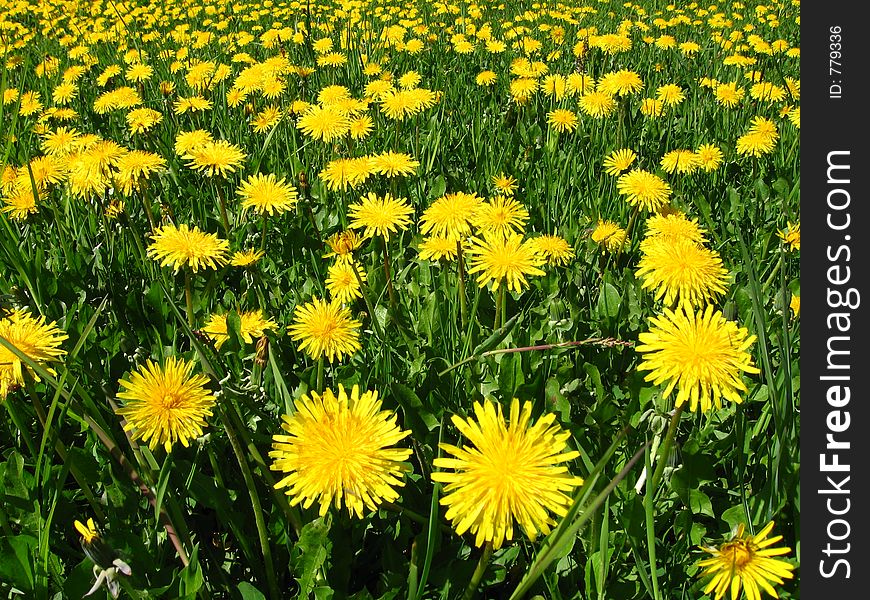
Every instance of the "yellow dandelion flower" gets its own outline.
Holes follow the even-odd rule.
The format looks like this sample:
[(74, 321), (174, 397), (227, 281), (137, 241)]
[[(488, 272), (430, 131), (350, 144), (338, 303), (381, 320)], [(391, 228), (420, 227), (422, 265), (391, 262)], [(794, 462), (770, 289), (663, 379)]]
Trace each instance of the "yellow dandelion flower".
[(480, 203), (472, 219), (472, 225), (476, 227), (481, 231), (506, 235), (511, 232), (522, 232), (529, 217), (529, 213), (521, 203), (513, 198), (502, 196), (495, 196), (484, 202)]
[(346, 230), (334, 234), (325, 241), (331, 250), (322, 257), (329, 258), (335, 257), (337, 262), (344, 262), (352, 260), (352, 253), (362, 245), (363, 239), (355, 230)]
[(719, 547), (700, 547), (712, 557), (696, 563), (704, 569), (697, 576), (702, 577), (713, 576), (702, 592), (705, 594), (714, 593), (714, 600), (721, 600), (727, 593), (732, 600), (736, 600), (741, 596), (741, 587), (749, 600), (760, 600), (762, 590), (772, 597), (780, 597), (771, 584), (782, 585), (784, 580), (793, 578), (794, 565), (776, 557), (788, 554), (792, 550), (787, 547), (771, 547), (782, 540), (782, 535), (769, 537), (775, 524), (771, 521), (755, 535), (745, 532), (745, 525), (741, 523), (733, 536)]
[(185, 155), (189, 167), (208, 176), (225, 176), (229, 173), (233, 173), (246, 157), (245, 153), (237, 146), (225, 140), (207, 142), (189, 149)]
[(545, 258), (548, 264), (553, 265), (566, 265), (574, 256), (574, 250), (565, 239), (557, 235), (551, 235), (541, 235), (530, 239), (529, 242), (539, 255)]
[(380, 154), (374, 155), (370, 157), (370, 164), (371, 170), (375, 173), (390, 177), (413, 174), (420, 164), (409, 155), (404, 153), (398, 153), (391, 150)]
[(617, 176), (628, 169), (638, 156), (632, 149), (620, 149), (612, 152), (604, 161), (603, 165), (606, 173), (613, 176)]
[(610, 252), (617, 252), (621, 250), (625, 243), (627, 232), (616, 223), (605, 220), (598, 220), (596, 226), (591, 235), (591, 239)]
[(471, 223), (482, 201), (477, 195), (472, 193), (457, 192), (447, 194), (435, 200), (423, 213), (420, 220), (420, 229), (423, 234), (457, 238), (469, 234), (471, 230)]
[(340, 360), (346, 355), (351, 355), (361, 348), (359, 337), (360, 322), (352, 317), (350, 311), (334, 298), (330, 303), (314, 297), (311, 302), (295, 307), (293, 324), (288, 328), (293, 341), (301, 341), (299, 349), (315, 360), (323, 356), (331, 363), (336, 359)]
[(752, 363), (751, 355), (747, 351), (756, 338), (749, 335), (747, 330), (728, 320), (711, 306), (697, 311), (686, 307), (673, 311), (665, 307), (663, 314), (650, 319), (650, 331), (639, 334), (640, 345), (635, 350), (644, 355), (638, 370), (651, 372), (644, 379), (656, 385), (668, 382), (663, 395), (666, 399), (677, 388), (676, 407), (682, 406), (688, 399), (690, 410), (695, 411), (699, 406), (702, 412), (707, 412), (714, 406), (721, 409), (721, 398), (738, 403), (743, 402), (740, 393), (748, 390), (741, 378), (741, 372), (756, 374), (760, 372)]
[[(262, 310), (258, 310), (238, 312), (240, 322), (239, 335), (243, 342), (250, 344), (264, 335), (266, 331), (275, 331), (279, 326), (270, 318), (264, 317)], [(227, 314), (212, 314), (202, 330), (215, 344), (215, 348), (219, 350), (224, 343), (229, 339)]]
[(648, 239), (643, 246), (644, 254), (639, 262), (636, 276), (644, 281), (641, 288), (654, 291), (656, 300), (662, 299), (666, 307), (677, 303), (693, 306), (702, 306), (717, 296), (726, 293), (727, 272), (718, 253), (702, 246), (690, 239), (666, 239), (659, 235)]
[(123, 429), (133, 432), (133, 438), (144, 440), (153, 451), (160, 443), (169, 453), (174, 443), (179, 442), (185, 447), (189, 446), (190, 441), (202, 435), (206, 417), (211, 416), (217, 398), (205, 386), (209, 379), (203, 374), (191, 375), (195, 363), (171, 357), (161, 366), (150, 360), (131, 375), (130, 380), (121, 380), (120, 384), (124, 389), (116, 395), (127, 402), (117, 412), (127, 421)]
[(153, 241), (147, 250), (148, 256), (160, 262), (160, 266), (173, 266), (176, 272), (182, 267), (187, 266), (195, 273), (200, 269), (216, 269), (226, 263), (226, 255), (229, 249), (229, 243), (213, 234), (205, 233), (194, 227), (190, 229), (185, 223), (178, 226), (168, 224), (157, 228), (152, 235)]
[(785, 230), (778, 230), (777, 233), (778, 237), (782, 240), (785, 245), (787, 245), (789, 250), (800, 250), (801, 239), (800, 230), (800, 223), (792, 223), (789, 221)]
[[(57, 360), (67, 352), (60, 347), (62, 342), (68, 338), (67, 334), (58, 328), (55, 322), (46, 323), (44, 315), (35, 319), (28, 310), (15, 310), (0, 320), (0, 337), (36, 363), (40, 365)], [(36, 373), (16, 355), (4, 345), (0, 345), (0, 400), (5, 399), (13, 387), (24, 385), (24, 372), (35, 381), (40, 380)], [(54, 369), (46, 368), (49, 373), (54, 374)]]
[(243, 181), (237, 193), (242, 199), (242, 205), (243, 209), (252, 208), (260, 215), (266, 214), (270, 215), (279, 214), (290, 210), (295, 206), (298, 199), (298, 191), (293, 185), (286, 183), (285, 178), (278, 180), (274, 174), (255, 174)]
[(670, 199), (671, 189), (667, 183), (656, 175), (641, 169), (634, 169), (620, 176), (617, 182), (617, 187), (620, 194), (627, 196), (627, 200), (631, 205), (640, 207), (651, 211), (656, 211)]
[(458, 252), (456, 239), (451, 237), (446, 237), (433, 235), (425, 238), (419, 245), (419, 258), (422, 260), (439, 261), (442, 259), (449, 261), (455, 260)]
[(536, 243), (523, 239), (521, 234), (512, 232), (507, 235), (484, 233), (482, 238), (471, 237), (469, 251), (471, 258), (471, 265), (468, 271), (469, 274), (479, 273), (477, 281), (481, 288), (492, 282), (493, 292), (504, 282), (508, 290), (519, 292), (529, 285), (525, 275), (537, 276), (546, 274), (539, 267), (546, 261), (538, 251)]
[[(358, 298), (363, 298), (359, 280), (367, 281), (366, 273), (363, 267), (350, 260), (346, 261), (338, 260), (329, 267), (325, 283), (327, 290), (332, 298), (337, 300), (343, 304), (347, 304)], [(359, 279), (355, 276), (358, 271)]]
[(572, 132), (577, 129), (578, 121), (578, 116), (573, 112), (566, 109), (557, 109), (547, 114), (547, 121), (549, 125), (559, 133)]
[(616, 103), (612, 96), (604, 92), (596, 91), (582, 95), (579, 101), (580, 109), (586, 114), (595, 118), (602, 118), (611, 114), (616, 109)]
[(411, 433), (398, 427), (395, 413), (383, 410), (376, 390), (361, 392), (355, 384), (349, 396), (340, 383), (337, 395), (328, 388), (321, 395), (313, 391), (294, 402), (295, 412), (291, 415), (283, 415), (281, 428), (288, 433), (273, 436), (273, 449), (268, 455), (274, 460), (270, 468), (286, 475), (274, 486), (278, 489), (286, 488), (292, 506), (300, 504), (307, 509), (317, 500), (320, 516), (324, 516), (333, 504), (338, 511), (344, 505), (351, 516), (362, 518), (365, 510), (374, 511), (383, 502), (393, 502), (400, 497), (395, 488), (404, 486), (403, 473), (410, 469), (402, 463), (411, 455), (412, 450), (392, 447)]
[(517, 180), (512, 176), (501, 173), (491, 176), (490, 180), (492, 184), (501, 195), (512, 196), (518, 187)]
[(345, 135), (350, 130), (350, 120), (346, 115), (330, 106), (314, 106), (307, 110), (299, 119), (296, 126), (307, 136), (326, 142), (330, 142)]
[(661, 159), (660, 164), (663, 170), (668, 173), (693, 173), (700, 165), (700, 160), (698, 156), (694, 151), (683, 149), (668, 151)]
[(549, 412), (532, 425), (532, 404), (514, 398), (511, 403), (508, 421), (504, 419), (502, 408), (489, 400), (474, 403), (474, 418), (463, 419), (454, 415), (451, 421), (470, 444), (461, 447), (445, 444), (439, 445), (450, 457), (436, 458), (433, 464), (439, 471), (433, 472), (432, 480), (446, 484), (440, 503), (447, 507), (446, 516), (460, 536), (468, 531), (475, 535), (475, 545), (480, 546), (490, 542), (495, 549), (514, 539), (514, 521), (532, 541), (540, 534), (547, 534), (557, 522), (549, 515), (564, 516), (572, 502), (571, 491), (583, 483), (583, 479), (571, 475), (565, 463), (578, 457), (580, 453), (567, 449), (570, 433), (553, 424), (556, 416)]
[(247, 267), (252, 265), (259, 261), (265, 254), (262, 250), (248, 249), (242, 251), (238, 251), (233, 254), (230, 260), (230, 264), (233, 266), (242, 267)]
[(367, 238), (379, 235), (388, 241), (390, 233), (407, 229), (413, 209), (407, 202), (406, 198), (395, 198), (387, 192), (382, 198), (371, 192), (357, 202), (348, 206), (349, 226), (354, 229), (364, 229), (363, 235)]

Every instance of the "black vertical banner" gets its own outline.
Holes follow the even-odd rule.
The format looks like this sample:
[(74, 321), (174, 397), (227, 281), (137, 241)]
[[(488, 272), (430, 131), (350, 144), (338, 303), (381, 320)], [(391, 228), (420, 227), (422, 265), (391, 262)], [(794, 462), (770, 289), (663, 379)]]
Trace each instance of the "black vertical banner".
[(870, 171), (866, 146), (868, 123), (864, 90), (870, 45), (859, 9), (867, 6), (861, 2), (810, 2), (802, 3), (801, 18), (802, 103), (806, 119), (801, 130), (801, 209), (802, 235), (801, 274), (802, 287), (801, 334), (801, 564), (798, 574), (802, 598), (866, 598), (868, 511), (870, 507), (870, 415), (868, 409), (870, 358), (867, 312), (870, 308), (870, 244), (867, 184)]

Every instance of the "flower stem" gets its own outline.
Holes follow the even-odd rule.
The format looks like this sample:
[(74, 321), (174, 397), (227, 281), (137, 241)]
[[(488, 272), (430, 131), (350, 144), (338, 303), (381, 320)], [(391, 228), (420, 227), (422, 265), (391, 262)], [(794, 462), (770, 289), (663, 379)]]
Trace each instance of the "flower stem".
[(474, 596), (488, 566), (492, 555), (493, 549), (491, 541), (487, 541), (484, 546), (483, 551), (468, 586), (464, 592), (462, 600), (471, 600)]
[(194, 314), (192, 294), (192, 278), (189, 270), (185, 270), (185, 293), (186, 309), (188, 321), (188, 324), (192, 329), (194, 325)]
[(468, 321), (468, 314), (467, 301), (465, 287), (465, 267), (463, 254), (462, 250), (461, 241), (457, 239), (457, 252), (458, 272), (457, 293), (459, 297), (462, 329), (464, 331), (466, 330)]
[(316, 390), (318, 394), (323, 393), (324, 385), (324, 356), (319, 356), (317, 364), (317, 373)]
[(267, 227), (267, 221), (268, 217), (266, 213), (263, 213), (262, 218), (262, 230), (261, 243), (260, 248), (261, 252), (265, 252), (266, 243)]
[(263, 512), (259, 497), (255, 488), (252, 474), (240, 442), (225, 411), (221, 409), (222, 420), (230, 442), (239, 464), (251, 500), (256, 526), (264, 560), (267, 582), (270, 592), (270, 596), (274, 599), (281, 598), (276, 581), (267, 529), (263, 516)]
[(369, 296), (369, 289), (367, 283), (363, 281), (359, 272), (356, 262), (352, 260), (350, 263), (361, 289), (364, 300), (372, 321), (375, 332), (380, 340), (385, 340), (384, 334), (381, 328), (374, 311), (374, 307)]
[(385, 277), (386, 278), (388, 294), (391, 308), (395, 311), (396, 307), (396, 299), (391, 274), (391, 262), (389, 249), (385, 237), (381, 237), (383, 246)]
[(226, 234), (229, 238), (230, 232), (230, 227), (224, 196), (220, 189), (220, 186), (216, 185), (215, 187), (219, 201), (219, 205), (222, 222)]
[(647, 480), (647, 486), (644, 499), (647, 541), (647, 547), (654, 599), (659, 600), (661, 597), (658, 583), (656, 553), (655, 543), (656, 539), (655, 530), (654, 498), (675, 436), (679, 420), (685, 406), (684, 404), (675, 408), (674, 412), (670, 421), (665, 439), (657, 454), (658, 461), (653, 476)]

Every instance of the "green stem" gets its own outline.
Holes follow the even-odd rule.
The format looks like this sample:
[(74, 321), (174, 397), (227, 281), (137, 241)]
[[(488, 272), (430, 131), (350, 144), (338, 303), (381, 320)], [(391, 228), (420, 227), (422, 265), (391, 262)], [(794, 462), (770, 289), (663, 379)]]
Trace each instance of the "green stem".
[(385, 339), (383, 331), (382, 331), (374, 310), (374, 307), (370, 298), (369, 289), (368, 285), (362, 279), (355, 261), (351, 259), (350, 263), (361, 289), (363, 297), (377, 336), (380, 340), (384, 341)]
[(225, 232), (228, 238), (230, 235), (230, 226), (224, 198), (219, 185), (215, 185), (216, 192), (219, 200), (219, 205), (222, 222)]
[(324, 375), (325, 361), (323, 356), (319, 356), (317, 364), (317, 371), (316, 390), (318, 394), (322, 394), (324, 390)]
[(260, 248), (261, 252), (265, 252), (266, 243), (267, 227), (267, 221), (268, 217), (266, 213), (263, 213), (262, 218), (262, 232), (261, 243)]
[(458, 272), (457, 293), (459, 297), (461, 321), (463, 331), (467, 330), (468, 316), (468, 312), (465, 285), (465, 267), (461, 241), (457, 239), (457, 252)]
[[(665, 440), (659, 448), (654, 474), (648, 480), (644, 500), (648, 555), (654, 596), (655, 600), (659, 600), (661, 596), (658, 583), (656, 551), (655, 518), (654, 501), (659, 482), (662, 476), (667, 460), (678, 426), (679, 420), (686, 404), (675, 407), (674, 412), (670, 421)], [(650, 463), (647, 467), (647, 474), (652, 465)]]
[(471, 600), (474, 596), (488, 566), (492, 555), (493, 549), (491, 541), (487, 541), (485, 544), (476, 568), (468, 585), (463, 595), (462, 600)]
[(223, 424), (240, 467), (250, 497), (259, 539), (264, 559), (267, 582), (272, 599), (277, 599), (281, 597), (278, 589), (268, 536), (262, 508), (254, 483), (250, 468), (245, 457), (243, 449), (236, 433), (223, 409), (220, 409)]
[(190, 271), (186, 269), (185, 272), (185, 298), (188, 324), (192, 329), (194, 326), (194, 312), (192, 294), (192, 279)]
[(391, 262), (389, 249), (385, 238), (382, 236), (381, 238), (383, 246), (385, 276), (387, 284), (387, 289), (391, 307), (395, 312), (396, 308), (396, 299), (391, 274)]
[(505, 287), (500, 283), (495, 293), (495, 315), (493, 329), (496, 330), (504, 324), (503, 317), (503, 307), (505, 300)]

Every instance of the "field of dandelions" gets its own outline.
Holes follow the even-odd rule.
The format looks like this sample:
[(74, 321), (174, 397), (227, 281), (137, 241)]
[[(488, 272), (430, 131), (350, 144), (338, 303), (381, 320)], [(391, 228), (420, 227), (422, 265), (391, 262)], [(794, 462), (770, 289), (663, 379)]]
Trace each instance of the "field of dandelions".
[(687, 599), (799, 598), (799, 184), (800, 72), (799, 1), (687, 3), (596, 1), (480, 3), (415, 0), (127, 0), (0, 0), (0, 572), (3, 598), (463, 599), (478, 598)]

